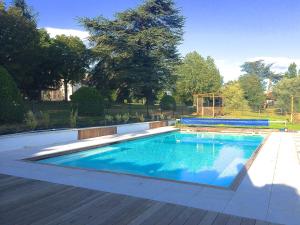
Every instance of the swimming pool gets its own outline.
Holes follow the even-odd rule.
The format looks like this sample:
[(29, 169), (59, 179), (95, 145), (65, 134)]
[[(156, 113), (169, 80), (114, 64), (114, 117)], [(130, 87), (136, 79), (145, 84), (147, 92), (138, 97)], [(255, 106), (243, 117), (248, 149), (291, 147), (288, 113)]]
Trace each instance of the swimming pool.
[(260, 135), (246, 135), (232, 134), (210, 133), (193, 133), (176, 131), (118, 143), (60, 156), (39, 160), (40, 163), (59, 165), (63, 166), (114, 172), (158, 178), (184, 182), (189, 182), (229, 188), (243, 167), (252, 156), (264, 140), (264, 137)]

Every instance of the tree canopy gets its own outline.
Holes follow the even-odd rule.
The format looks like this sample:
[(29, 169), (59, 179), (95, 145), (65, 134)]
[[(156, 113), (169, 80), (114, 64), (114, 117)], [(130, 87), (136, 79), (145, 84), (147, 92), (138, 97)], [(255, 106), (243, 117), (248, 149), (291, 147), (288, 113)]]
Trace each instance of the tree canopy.
[(83, 18), (81, 21), (84, 26), (90, 33), (90, 41), (93, 48), (93, 52), (96, 63), (92, 73), (91, 82), (95, 85), (102, 91), (103, 95), (107, 95), (113, 89), (117, 89), (118, 98), (121, 100), (129, 97), (146, 98), (147, 104), (152, 103), (155, 99), (157, 92), (172, 84), (172, 74), (174, 70), (174, 66), (179, 62), (179, 55), (177, 49), (178, 45), (182, 39), (184, 19), (172, 0), (148, 0), (136, 8), (119, 13), (112, 19), (107, 19), (103, 17), (92, 18)]
[[(246, 73), (247, 74), (257, 75), (266, 88), (267, 91), (271, 91), (270, 90), (273, 84), (277, 83), (282, 77), (282, 75), (274, 72), (271, 69), (271, 68), (273, 64), (266, 64), (265, 65), (264, 60), (260, 60), (256, 61), (250, 62), (246, 62), (242, 65), (241, 66), (241, 71)], [(267, 80), (267, 82), (263, 82), (266, 80)]]
[(294, 62), (290, 64), (286, 73), (285, 72), (285, 76), (289, 78), (293, 78), (297, 76), (298, 75), (297, 70), (297, 66), (295, 62)]
[(89, 65), (88, 53), (86, 48), (82, 40), (77, 37), (71, 36), (61, 35), (57, 35), (53, 41), (54, 48), (56, 57), (56, 61), (59, 65), (58, 66), (58, 72), (60, 76), (60, 79), (62, 79), (64, 84), (65, 98), (66, 102), (68, 97), (68, 90), (67, 85), (70, 83), (74, 84), (74, 83), (78, 82), (84, 78), (87, 69)]
[(262, 107), (265, 100), (264, 88), (257, 75), (253, 74), (246, 74), (241, 76), (240, 75), (239, 81), (240, 85), (243, 90), (245, 98), (248, 102), (248, 103), (252, 110), (258, 110)]
[(224, 108), (225, 112), (230, 112), (242, 110), (249, 110), (248, 102), (247, 101), (244, 97), (244, 92), (239, 82), (237, 81), (233, 81), (235, 82), (230, 82), (225, 85), (222, 89), (222, 92), (224, 104)]
[[(285, 111), (288, 112), (290, 111), (291, 103), (291, 96), (293, 95), (298, 97), (294, 100), (298, 103), (294, 105), (300, 104), (299, 103), (300, 83), (300, 78), (298, 75), (297, 77), (291, 78), (286, 78), (282, 79), (275, 87), (274, 86), (273, 93), (276, 98), (276, 102), (277, 106), (281, 108)], [(298, 109), (299, 111), (300, 109), (300, 108)]]
[(191, 52), (186, 55), (182, 62), (177, 68), (177, 76), (176, 91), (179, 96), (186, 102), (190, 101), (191, 103), (194, 94), (199, 93), (204, 93), (217, 92), (220, 90), (222, 83), (222, 77), (214, 62), (214, 60), (210, 57), (204, 58), (196, 52)]

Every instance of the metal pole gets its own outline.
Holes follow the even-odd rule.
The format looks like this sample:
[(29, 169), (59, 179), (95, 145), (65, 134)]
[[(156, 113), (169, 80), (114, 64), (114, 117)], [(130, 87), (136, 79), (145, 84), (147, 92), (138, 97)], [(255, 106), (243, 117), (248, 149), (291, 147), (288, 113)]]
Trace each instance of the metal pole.
[(291, 95), (291, 114), (290, 118), (291, 124), (293, 121), (294, 107), (294, 97), (295, 96)]
[(214, 92), (213, 95), (213, 119), (215, 116), (215, 101)]

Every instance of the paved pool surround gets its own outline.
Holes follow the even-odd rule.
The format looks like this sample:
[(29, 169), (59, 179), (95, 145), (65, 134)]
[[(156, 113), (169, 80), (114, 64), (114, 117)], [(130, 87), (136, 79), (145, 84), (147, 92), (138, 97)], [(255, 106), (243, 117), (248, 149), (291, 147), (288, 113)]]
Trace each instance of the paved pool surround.
[[(268, 139), (261, 149), (259, 153), (236, 190), (225, 190), (189, 184), (183, 184), (162, 180), (150, 179), (125, 175), (60, 167), (49, 165), (45, 165), (33, 162), (25, 161), (22, 159), (56, 153), (63, 151), (71, 151), (76, 148), (82, 148), (95, 145), (107, 144), (112, 142), (125, 140), (129, 138), (136, 138), (176, 130), (169, 126), (141, 131), (138, 131), (126, 134), (119, 134), (81, 140), (71, 141), (57, 145), (51, 144), (45, 144), (48, 140), (41, 141), (39, 146), (34, 145), (16, 149), (6, 149), (0, 141), (1, 154), (0, 161), (0, 173), (34, 179), (104, 191), (123, 194), (193, 207), (240, 216), (253, 218), (277, 223), (298, 225), (300, 220), (300, 167), (296, 154), (293, 133), (281, 133), (277, 132), (271, 133)], [(61, 133), (59, 138), (63, 139), (64, 137)], [(21, 134), (20, 138), (24, 138)]]

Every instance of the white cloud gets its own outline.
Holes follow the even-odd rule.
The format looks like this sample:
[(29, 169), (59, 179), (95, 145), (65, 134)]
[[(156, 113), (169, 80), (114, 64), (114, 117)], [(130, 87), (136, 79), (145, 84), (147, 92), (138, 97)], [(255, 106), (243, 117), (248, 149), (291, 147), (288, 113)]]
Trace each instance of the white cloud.
[(235, 80), (239, 77), (241, 73), (240, 70), (240, 65), (243, 63), (239, 62), (232, 61), (226, 60), (222, 60), (223, 59), (219, 60), (215, 60), (215, 62), (220, 72), (224, 79), (224, 82), (227, 82), (231, 80)]
[(216, 64), (219, 69), (221, 74), (224, 78), (224, 82), (226, 82), (231, 80), (235, 80), (243, 73), (240, 71), (240, 67), (244, 62), (248, 61), (251, 61), (264, 60), (266, 64), (270, 64), (273, 63), (272, 69), (274, 72), (281, 73), (286, 71), (289, 65), (293, 62), (294, 62), (298, 65), (298, 69), (300, 69), (300, 58), (279, 57), (271, 57), (261, 56), (263, 57), (258, 57), (246, 58), (245, 60), (239, 61), (234, 61), (219, 59), (220, 60), (215, 60)]
[(49, 27), (45, 27), (45, 28), (50, 35), (50, 37), (55, 37), (56, 35), (60, 35), (64, 34), (68, 36), (75, 36), (79, 37), (82, 41), (87, 41), (87, 37), (89, 36), (88, 32), (79, 30), (71, 29), (65, 29)]
[(298, 65), (298, 69), (300, 69), (300, 58), (279, 57), (278, 57), (253, 57), (246, 60), (249, 61), (264, 60), (265, 62), (265, 63), (269, 64), (273, 63), (272, 69), (276, 72), (281, 73), (281, 72), (285, 72), (290, 64), (294, 62)]

